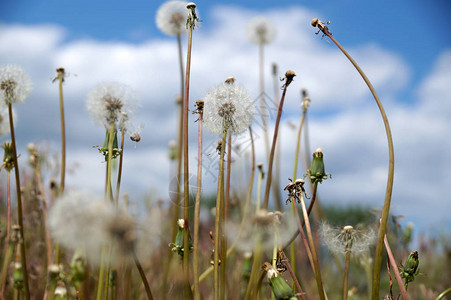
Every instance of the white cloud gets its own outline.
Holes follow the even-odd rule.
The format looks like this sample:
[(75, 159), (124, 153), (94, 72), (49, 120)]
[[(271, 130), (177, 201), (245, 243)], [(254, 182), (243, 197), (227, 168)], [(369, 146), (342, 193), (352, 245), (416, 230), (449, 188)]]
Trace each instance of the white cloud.
[[(86, 95), (91, 88), (101, 81), (117, 80), (128, 84), (140, 94), (142, 106), (138, 113), (139, 121), (146, 124), (136, 151), (131, 144), (126, 152), (124, 192), (145, 193), (151, 190), (158, 190), (158, 196), (166, 197), (170, 173), (166, 152), (168, 140), (176, 139), (176, 106), (173, 99), (180, 91), (176, 43), (172, 38), (154, 39), (138, 44), (83, 39), (63, 42), (66, 30), (54, 25), (31, 26), (15, 25), (1, 25), (0, 30), (0, 63), (16, 63), (24, 66), (35, 84), (34, 93), (28, 102), (17, 107), (20, 122), (17, 134), (22, 149), (29, 140), (50, 140), (57, 146), (60, 138), (58, 109), (57, 86), (50, 83), (56, 67), (63, 66), (72, 74), (65, 82), (65, 99), (70, 163), (80, 162), (80, 166), (74, 175), (68, 177), (68, 183), (102, 191), (104, 168), (101, 158), (91, 146), (102, 143), (105, 132), (90, 121), (85, 106)], [(307, 87), (312, 100), (309, 125), (312, 150), (320, 145), (326, 154), (326, 168), (334, 177), (321, 185), (321, 193), (325, 201), (361, 201), (376, 207), (382, 207), (385, 190), (388, 155), (383, 124), (367, 88), (355, 70), (337, 48), (314, 34), (316, 30), (309, 25), (312, 13), (299, 6), (265, 12), (277, 26), (278, 36), (273, 44), (266, 46), (266, 86), (268, 95), (273, 95), (273, 82), (270, 76), (271, 62), (278, 62), (280, 78), (288, 68), (294, 70), (297, 75), (287, 94), (282, 131), (283, 154), (282, 183), (291, 176), (295, 132), (288, 128), (287, 121), (299, 122), (300, 87)], [(404, 213), (416, 217), (427, 209), (445, 219), (444, 205), (435, 200), (449, 198), (446, 185), (446, 173), (450, 168), (449, 152), (450, 112), (451, 52), (446, 52), (438, 59), (436, 67), (425, 79), (417, 94), (420, 100), (416, 105), (399, 104), (394, 97), (396, 93), (405, 87), (409, 79), (410, 69), (399, 55), (371, 42), (348, 50), (360, 64), (373, 83), (389, 110), (396, 151), (396, 173), (393, 203)], [(254, 94), (258, 96), (258, 48), (246, 40), (246, 23), (256, 13), (236, 7), (219, 6), (210, 13), (200, 16), (204, 21), (200, 29), (194, 32), (192, 74), (190, 100), (199, 99), (214, 85), (233, 75)], [(190, 141), (191, 172), (195, 174), (196, 134), (195, 116), (191, 116)], [(215, 190), (215, 185), (211, 176), (205, 176), (205, 190)], [(261, 137), (257, 142), (258, 160), (263, 160), (264, 154)], [(216, 140), (206, 135), (205, 145), (214, 144)], [(263, 135), (256, 127), (256, 135)], [(422, 202), (426, 197), (429, 205)], [(182, 45), (186, 51), (186, 40)]]

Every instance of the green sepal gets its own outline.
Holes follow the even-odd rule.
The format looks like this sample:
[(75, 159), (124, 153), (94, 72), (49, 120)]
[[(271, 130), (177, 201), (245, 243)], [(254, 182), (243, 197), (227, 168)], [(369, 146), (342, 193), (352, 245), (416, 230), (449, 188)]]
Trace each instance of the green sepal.
[(292, 289), (290, 287), (282, 276), (276, 275), (269, 279), (269, 284), (271, 287), (275, 297), (277, 300), (290, 299), (295, 296)]

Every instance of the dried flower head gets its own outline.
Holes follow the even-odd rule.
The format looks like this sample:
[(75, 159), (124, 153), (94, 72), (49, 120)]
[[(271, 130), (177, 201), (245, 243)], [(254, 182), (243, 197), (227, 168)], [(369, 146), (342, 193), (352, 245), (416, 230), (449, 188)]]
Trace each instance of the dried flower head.
[(248, 92), (242, 87), (233, 83), (224, 83), (210, 90), (204, 98), (204, 125), (212, 134), (221, 135), (225, 129), (231, 134), (239, 134), (248, 128), (252, 122), (255, 110), (255, 106)]
[(188, 16), (188, 12), (186, 8), (187, 2), (185, 1), (168, 1), (161, 5), (157, 12), (156, 19), (156, 23), (158, 28), (164, 33), (168, 35), (179, 35), (186, 34), (186, 29), (185, 24)]
[(244, 222), (243, 227), (238, 223), (229, 222), (226, 224), (228, 239), (233, 243), (237, 237), (239, 239), (236, 247), (242, 251), (253, 251), (256, 245), (259, 243), (263, 250), (273, 249), (276, 237), (277, 239), (277, 244), (281, 245), (287, 242), (292, 236), (297, 229), (295, 220), (291, 214), (282, 213), (278, 211), (273, 212), (269, 212), (265, 210), (260, 210), (256, 215), (247, 217)]
[(261, 16), (257, 16), (250, 21), (247, 26), (247, 33), (249, 38), (252, 43), (259, 44), (267, 44), (271, 43), (274, 39), (276, 35), (276, 30), (274, 25), (271, 21), (266, 18)]
[(335, 228), (326, 223), (322, 223), (320, 229), (320, 234), (324, 243), (325, 243), (331, 252), (338, 253), (342, 253), (351, 252), (354, 254), (363, 254), (369, 251), (369, 247), (375, 242), (376, 235), (373, 229), (370, 228), (366, 229), (356, 229), (349, 225), (343, 227)]
[(15, 65), (8, 65), (0, 67), (0, 102), (8, 104), (23, 102), (27, 97), (31, 89), (31, 83), (27, 75), (23, 70), (23, 69)]
[(92, 89), (88, 97), (87, 106), (93, 120), (107, 128), (113, 123), (117, 126), (121, 117), (123, 121), (120, 122), (121, 130), (126, 129), (134, 113), (137, 102), (135, 94), (127, 85), (115, 82), (106, 82), (98, 85)]

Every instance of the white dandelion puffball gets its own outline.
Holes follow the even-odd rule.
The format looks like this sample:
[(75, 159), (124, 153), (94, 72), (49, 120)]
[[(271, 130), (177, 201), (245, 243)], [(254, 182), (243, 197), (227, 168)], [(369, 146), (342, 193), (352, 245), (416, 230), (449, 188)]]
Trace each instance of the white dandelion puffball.
[(19, 66), (13, 65), (7, 65), (0, 67), (0, 101), (4, 103), (9, 104), (23, 102), (27, 97), (31, 89), (31, 83), (26, 73)]
[(80, 248), (84, 249), (87, 256), (91, 263), (98, 263), (100, 259), (100, 253), (103, 246), (107, 244), (109, 238), (106, 233), (105, 227), (113, 218), (115, 214), (113, 206), (100, 197), (79, 191), (68, 191), (62, 197), (58, 199), (49, 212), (49, 225), (53, 238), (59, 243), (66, 248), (74, 251)]
[(124, 84), (115, 82), (106, 82), (100, 84), (93, 88), (89, 94), (87, 102), (87, 107), (93, 120), (99, 124), (109, 128), (113, 122), (116, 126), (121, 117), (125, 115), (127, 116), (127, 122), (120, 122), (121, 129), (125, 129), (133, 115), (138, 102), (135, 94), (130, 87)]
[(157, 12), (156, 18), (156, 22), (157, 26), (161, 31), (167, 35), (181, 35), (186, 34), (187, 30), (186, 27), (186, 23), (188, 15), (188, 11), (186, 5), (189, 3), (185, 1), (168, 1), (161, 5)]
[(355, 229), (349, 225), (341, 227), (335, 228), (326, 223), (322, 223), (320, 227), (319, 232), (323, 242), (328, 247), (331, 252), (336, 253), (342, 253), (351, 252), (354, 254), (362, 254), (368, 252), (370, 247), (373, 245), (376, 239), (376, 234), (373, 229), (369, 228), (365, 229)]
[(254, 18), (248, 23), (247, 28), (247, 33), (249, 38), (252, 43), (259, 44), (268, 44), (272, 42), (275, 38), (276, 34), (276, 29), (274, 25), (271, 21), (264, 17), (259, 16)]
[(239, 85), (227, 83), (224, 83), (210, 90), (204, 98), (204, 111), (203, 118), (205, 127), (213, 134), (221, 136), (226, 126), (229, 134), (239, 134), (246, 130), (252, 123), (255, 111), (255, 105), (247, 91)]

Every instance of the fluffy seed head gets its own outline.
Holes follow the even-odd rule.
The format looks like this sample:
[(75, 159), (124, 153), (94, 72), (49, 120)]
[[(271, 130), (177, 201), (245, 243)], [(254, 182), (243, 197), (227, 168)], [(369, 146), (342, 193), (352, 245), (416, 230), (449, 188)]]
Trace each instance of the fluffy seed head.
[(276, 30), (274, 25), (271, 21), (264, 17), (259, 16), (254, 18), (248, 23), (247, 28), (247, 33), (249, 38), (252, 43), (259, 44), (267, 44), (271, 43), (274, 39), (276, 35)]
[(156, 22), (157, 26), (161, 31), (167, 35), (181, 35), (187, 33), (185, 24), (188, 16), (188, 12), (186, 8), (188, 2), (184, 1), (167, 1), (158, 9), (156, 17)]
[(16, 103), (24, 101), (27, 97), (31, 89), (31, 83), (27, 75), (23, 70), (23, 69), (15, 65), (6, 65), (0, 67), (0, 102), (8, 104), (12, 103)]
[(239, 85), (231, 83), (224, 83), (212, 89), (208, 93), (204, 98), (204, 125), (213, 135), (222, 135), (224, 129), (226, 128), (230, 134), (239, 134), (248, 128), (252, 122), (255, 110), (255, 106), (246, 90)]
[(371, 228), (367, 229), (354, 229), (354, 227), (349, 225), (343, 227), (335, 228), (326, 223), (322, 223), (320, 229), (320, 234), (324, 243), (325, 243), (331, 252), (338, 253), (342, 253), (351, 252), (354, 254), (363, 254), (369, 251), (369, 247), (374, 243), (376, 237), (375, 232)]
[(134, 113), (137, 102), (135, 94), (127, 85), (115, 82), (106, 82), (98, 85), (92, 89), (88, 97), (87, 106), (93, 120), (99, 124), (109, 128), (112, 123), (114, 123), (116, 127), (122, 116), (127, 116), (120, 121), (121, 130), (126, 128)]

